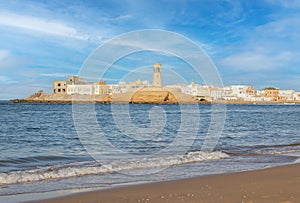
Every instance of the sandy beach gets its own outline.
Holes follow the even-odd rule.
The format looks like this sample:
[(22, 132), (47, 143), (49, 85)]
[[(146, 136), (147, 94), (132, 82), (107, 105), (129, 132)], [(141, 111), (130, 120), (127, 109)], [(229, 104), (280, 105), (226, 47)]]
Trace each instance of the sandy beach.
[(105, 190), (82, 193), (72, 195), (48, 200), (39, 201), (37, 202), (70, 203), (80, 202), (85, 203), (103, 203), (107, 202), (111, 203), (140, 202), (170, 202), (175, 203), (179, 202), (208, 203), (228, 203), (257, 203), (272, 203), (293, 203), (300, 202), (300, 164), (289, 165), (266, 169), (228, 174), (213, 175), (187, 179), (154, 183), (116, 188)]

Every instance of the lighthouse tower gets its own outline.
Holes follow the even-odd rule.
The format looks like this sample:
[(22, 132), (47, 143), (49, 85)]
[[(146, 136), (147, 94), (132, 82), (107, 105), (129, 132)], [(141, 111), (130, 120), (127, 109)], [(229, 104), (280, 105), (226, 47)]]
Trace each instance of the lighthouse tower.
[(161, 64), (154, 64), (153, 79), (152, 87), (162, 87), (162, 83), (161, 70)]

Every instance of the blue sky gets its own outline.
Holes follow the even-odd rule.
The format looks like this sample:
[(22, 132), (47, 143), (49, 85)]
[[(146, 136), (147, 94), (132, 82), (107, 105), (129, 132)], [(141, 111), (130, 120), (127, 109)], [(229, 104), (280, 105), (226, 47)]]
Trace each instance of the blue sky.
[(23, 98), (40, 89), (50, 93), (52, 80), (63, 79), (68, 75), (76, 75), (79, 69), (91, 52), (111, 38), (126, 32), (142, 29), (161, 29), (176, 32), (187, 37), (195, 42), (206, 51), (215, 63), (225, 85), (230, 84), (242, 84), (251, 85), (258, 89), (268, 86), (273, 86), (284, 89), (294, 89), (300, 92), (300, 1), (296, 0), (235, 0), (155, 1), (132, 0), (126, 1), (113, 0), (103, 1), (55, 1), (8, 1), (0, 0), (0, 99)]

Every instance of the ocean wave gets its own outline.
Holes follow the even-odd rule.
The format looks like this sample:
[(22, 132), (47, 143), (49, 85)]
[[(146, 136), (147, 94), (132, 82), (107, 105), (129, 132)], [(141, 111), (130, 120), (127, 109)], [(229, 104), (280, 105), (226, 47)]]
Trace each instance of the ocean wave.
[(27, 170), (13, 171), (5, 173), (0, 173), (0, 184), (13, 184), (39, 181), (55, 179), (75, 177), (89, 175), (103, 174), (106, 173), (120, 172), (128, 170), (141, 169), (145, 169), (161, 167), (165, 167), (196, 162), (207, 161), (212, 160), (216, 160), (229, 157), (230, 156), (225, 153), (217, 151), (209, 153), (200, 151), (189, 152), (189, 153), (185, 155), (177, 156), (157, 157), (153, 158), (145, 158), (137, 160), (132, 160), (125, 162), (117, 162), (109, 164), (102, 165), (96, 161), (92, 161), (78, 162), (61, 165), (57, 165)]
[(276, 155), (287, 154), (291, 153), (300, 152), (300, 143), (293, 143), (291, 144), (269, 145), (265, 145), (247, 146), (238, 147), (223, 149), (225, 148), (221, 149), (226, 153), (231, 156), (251, 156), (270, 155)]
[(256, 150), (255, 152), (256, 154), (267, 155), (275, 155), (288, 154), (293, 153), (300, 152), (300, 148), (294, 149), (296, 148), (290, 148), (292, 149), (286, 148), (288, 149), (279, 149), (281, 150), (276, 149), (272, 149)]
[(254, 149), (254, 153), (260, 155), (258, 154), (265, 155), (274, 155), (287, 154), (291, 153), (300, 152), (300, 143), (294, 143), (290, 144), (285, 144), (277, 145), (263, 146), (265, 145), (260, 146), (256, 146), (256, 149)]

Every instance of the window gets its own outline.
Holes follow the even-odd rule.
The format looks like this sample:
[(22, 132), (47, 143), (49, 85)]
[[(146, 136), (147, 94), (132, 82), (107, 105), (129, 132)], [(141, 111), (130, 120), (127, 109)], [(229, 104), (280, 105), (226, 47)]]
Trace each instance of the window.
[(61, 89), (58, 89), (58, 92), (61, 92)]
[(62, 89), (64, 93), (65, 91), (66, 93), (66, 89)]
[(58, 83), (57, 86), (60, 87), (61, 85), (62, 84)]

